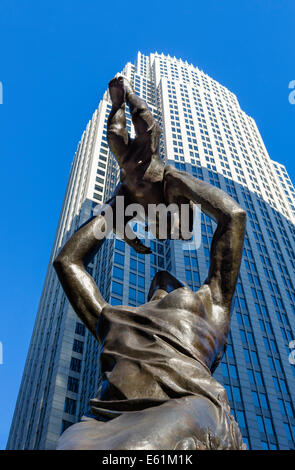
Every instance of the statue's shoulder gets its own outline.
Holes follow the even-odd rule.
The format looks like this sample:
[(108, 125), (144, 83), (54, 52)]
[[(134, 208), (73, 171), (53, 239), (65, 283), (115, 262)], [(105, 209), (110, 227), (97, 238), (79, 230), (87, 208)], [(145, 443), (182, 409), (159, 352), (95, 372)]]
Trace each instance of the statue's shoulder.
[(210, 287), (206, 284), (203, 284), (194, 294), (196, 298), (200, 302), (202, 303), (205, 312), (210, 315), (212, 313), (213, 305), (213, 300), (211, 291)]

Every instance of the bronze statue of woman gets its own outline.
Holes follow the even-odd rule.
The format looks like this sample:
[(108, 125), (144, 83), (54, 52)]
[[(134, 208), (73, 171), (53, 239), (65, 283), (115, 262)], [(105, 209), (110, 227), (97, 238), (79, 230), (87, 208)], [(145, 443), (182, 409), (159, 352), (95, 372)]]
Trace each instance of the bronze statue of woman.
[[(113, 105), (108, 122), (108, 142), (121, 168), (121, 179), (114, 196), (109, 202), (114, 208), (117, 195), (124, 195), (127, 204), (138, 202), (147, 210), (149, 204), (193, 203), (200, 204), (203, 211), (218, 223), (211, 245), (210, 264), (207, 279), (196, 293), (165, 271), (158, 272), (152, 281), (146, 303), (137, 307), (109, 305), (101, 295), (96, 284), (85, 268), (87, 261), (101, 246), (104, 240), (98, 240), (97, 234), (106, 230), (103, 214), (92, 219), (78, 230), (64, 246), (53, 263), (67, 296), (76, 313), (102, 346), (100, 357), (102, 377), (102, 383), (95, 398), (90, 401), (90, 412), (64, 432), (58, 442), (57, 449), (129, 449), (245, 449), (239, 428), (231, 413), (225, 390), (212, 376), (225, 351), (229, 332), (232, 300), (240, 267), (247, 214), (233, 199), (221, 190), (163, 163), (158, 154), (159, 127), (144, 102), (135, 94), (127, 81), (121, 77), (111, 80), (109, 87)], [(125, 101), (129, 106), (137, 136), (132, 142), (126, 130)], [(149, 253), (149, 249), (137, 239), (127, 241), (138, 252)]]

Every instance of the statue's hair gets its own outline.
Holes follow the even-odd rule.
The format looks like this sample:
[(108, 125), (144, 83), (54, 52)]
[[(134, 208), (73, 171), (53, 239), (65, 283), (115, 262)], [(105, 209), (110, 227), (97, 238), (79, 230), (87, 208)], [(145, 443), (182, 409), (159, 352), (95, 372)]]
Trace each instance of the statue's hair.
[(150, 301), (156, 291), (160, 289), (165, 291), (168, 293), (178, 288), (187, 287), (186, 283), (180, 281), (167, 271), (158, 271), (155, 275), (151, 283), (149, 291), (147, 300)]

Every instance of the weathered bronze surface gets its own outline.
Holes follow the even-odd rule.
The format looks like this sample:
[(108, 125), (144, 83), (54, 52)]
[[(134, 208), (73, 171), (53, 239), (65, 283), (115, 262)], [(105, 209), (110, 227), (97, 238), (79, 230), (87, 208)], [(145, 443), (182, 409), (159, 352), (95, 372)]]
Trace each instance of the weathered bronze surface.
[[(210, 265), (207, 279), (198, 291), (194, 292), (165, 271), (158, 272), (152, 281), (147, 302), (139, 307), (113, 306), (106, 303), (84, 265), (103, 243), (94, 235), (105, 228), (105, 221), (101, 215), (94, 218), (77, 231), (65, 245), (54, 262), (54, 266), (67, 296), (77, 314), (94, 336), (103, 346), (100, 358), (103, 381), (96, 398), (90, 401), (90, 413), (68, 429), (60, 438), (56, 449), (245, 449), (238, 426), (231, 414), (224, 387), (211, 376), (225, 352), (230, 324), (231, 305), (241, 261), (246, 219), (246, 214), (231, 197), (219, 189), (163, 163), (158, 155), (159, 127), (143, 101), (135, 94), (127, 81), (120, 77), (110, 81), (109, 88), (113, 105), (108, 122), (108, 143), (121, 168), (121, 182), (109, 204), (115, 208), (117, 194), (124, 195), (126, 204), (138, 202), (147, 210), (148, 204), (193, 203), (200, 204), (204, 212), (214, 218), (217, 223), (211, 246)], [(129, 106), (137, 136), (132, 142), (126, 130), (125, 101)], [(143, 254), (151, 251), (138, 240), (125, 239), (131, 246)]]

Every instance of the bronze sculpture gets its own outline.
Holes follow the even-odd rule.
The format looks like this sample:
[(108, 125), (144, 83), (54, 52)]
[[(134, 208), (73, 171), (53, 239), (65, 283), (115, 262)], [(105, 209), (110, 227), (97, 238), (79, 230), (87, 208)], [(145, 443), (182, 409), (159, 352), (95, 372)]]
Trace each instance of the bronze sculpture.
[[(113, 306), (106, 303), (84, 265), (103, 243), (95, 234), (105, 230), (105, 220), (102, 214), (92, 219), (78, 230), (65, 245), (54, 262), (54, 266), (67, 296), (77, 314), (97, 340), (103, 345), (100, 359), (103, 381), (96, 398), (90, 401), (91, 412), (64, 432), (56, 449), (245, 449), (238, 426), (231, 414), (225, 390), (211, 375), (219, 363), (225, 351), (230, 324), (231, 305), (241, 261), (246, 219), (246, 214), (231, 197), (219, 189), (162, 163), (158, 155), (159, 128), (144, 102), (135, 94), (127, 81), (120, 77), (112, 80), (109, 85), (113, 106), (108, 122), (108, 142), (121, 168), (121, 182), (109, 204), (114, 208), (117, 194), (124, 195), (127, 204), (137, 201), (145, 208), (151, 203), (200, 203), (203, 211), (215, 219), (218, 225), (212, 240), (208, 277), (199, 290), (194, 292), (165, 271), (158, 272), (151, 283), (147, 302), (139, 307)], [(128, 103), (137, 135), (132, 142), (125, 128), (125, 101)], [(136, 238), (127, 242), (139, 252), (146, 253), (151, 251)]]

